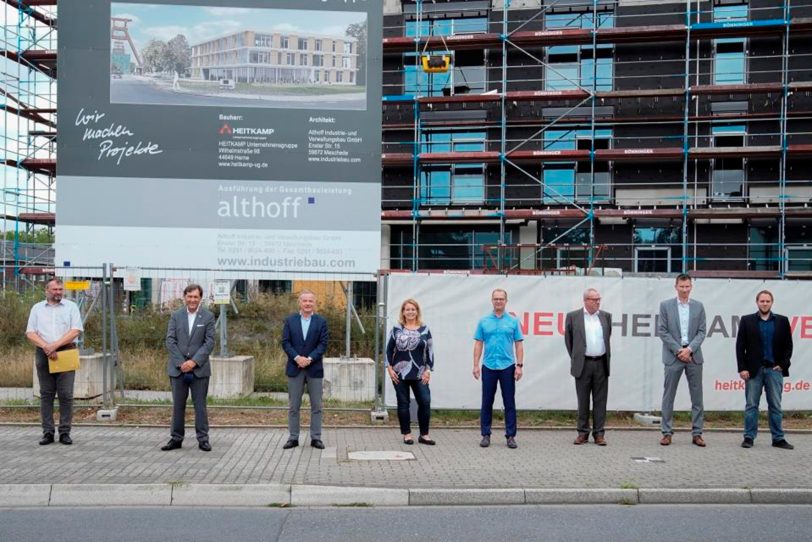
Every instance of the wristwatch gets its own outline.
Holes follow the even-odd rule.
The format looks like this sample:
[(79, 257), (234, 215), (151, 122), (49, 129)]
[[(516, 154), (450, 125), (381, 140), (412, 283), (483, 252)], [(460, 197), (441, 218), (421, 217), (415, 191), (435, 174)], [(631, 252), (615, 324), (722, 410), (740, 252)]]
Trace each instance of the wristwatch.
[(517, 363), (516, 366), (520, 368), (523, 368), (523, 365), (525, 364), (521, 363)]

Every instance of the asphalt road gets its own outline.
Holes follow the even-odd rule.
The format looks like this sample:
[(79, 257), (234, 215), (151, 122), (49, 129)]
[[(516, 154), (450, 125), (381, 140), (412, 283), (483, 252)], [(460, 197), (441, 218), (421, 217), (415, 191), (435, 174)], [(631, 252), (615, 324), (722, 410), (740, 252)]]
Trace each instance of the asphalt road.
[(168, 88), (156, 85), (147, 80), (133, 77), (111, 80), (110, 93), (110, 102), (128, 104), (173, 105), (229, 107), (277, 108), (290, 109), (310, 109), (365, 110), (365, 98), (349, 99), (345, 96), (334, 99), (329, 95), (315, 97), (288, 97), (280, 96), (274, 99), (255, 99), (226, 96), (211, 96), (174, 92)]
[(812, 506), (748, 505), (702, 505), (580, 506), (559, 506), (358, 508), (225, 509), (112, 508), (100, 509), (65, 508), (35, 509), (0, 509), (0, 540), (7, 542), (40, 542), (49, 538), (61, 542), (114, 541), (127, 542), (250, 541), (254, 542), (365, 541), (409, 542), (424, 541), (579, 541), (590, 540), (636, 542), (665, 540), (669, 542), (694, 541), (778, 542), (808, 539), (812, 524)]

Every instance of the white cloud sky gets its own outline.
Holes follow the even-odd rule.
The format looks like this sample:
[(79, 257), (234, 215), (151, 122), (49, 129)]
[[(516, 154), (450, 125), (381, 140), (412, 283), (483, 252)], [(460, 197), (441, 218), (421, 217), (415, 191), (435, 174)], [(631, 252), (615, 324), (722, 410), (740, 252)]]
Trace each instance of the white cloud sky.
[(236, 14), (240, 14), (249, 13), (251, 10), (247, 8), (223, 7), (203, 7), (202, 9), (207, 12), (213, 15), (218, 16), (232, 16)]

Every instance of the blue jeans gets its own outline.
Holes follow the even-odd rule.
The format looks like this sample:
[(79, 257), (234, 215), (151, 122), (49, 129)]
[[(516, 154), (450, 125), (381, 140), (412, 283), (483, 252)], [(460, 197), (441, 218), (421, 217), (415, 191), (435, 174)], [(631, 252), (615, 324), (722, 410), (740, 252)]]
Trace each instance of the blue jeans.
[(744, 420), (744, 436), (752, 439), (756, 438), (758, 429), (759, 405), (763, 389), (766, 393), (768, 408), (769, 425), (773, 443), (785, 439), (782, 427), (782, 412), (781, 401), (783, 385), (783, 375), (781, 371), (768, 368), (761, 368), (756, 375), (752, 375), (745, 383), (746, 406)]
[(401, 434), (404, 435), (411, 433), (410, 400), (410, 396), (409, 389), (413, 391), (418, 407), (418, 423), (421, 437), (429, 434), (430, 414), (430, 404), (431, 400), (429, 384), (424, 384), (422, 380), (407, 380), (399, 379), (398, 384), (393, 384), (396, 392), (397, 402), (397, 411)]
[(480, 422), (481, 426), (481, 435), (491, 435), (493, 404), (498, 383), (500, 388), (505, 412), (505, 419), (506, 437), (516, 436), (517, 428), (515, 398), (515, 365), (501, 370), (492, 370), (483, 365), (481, 374), (482, 380), (482, 398)]

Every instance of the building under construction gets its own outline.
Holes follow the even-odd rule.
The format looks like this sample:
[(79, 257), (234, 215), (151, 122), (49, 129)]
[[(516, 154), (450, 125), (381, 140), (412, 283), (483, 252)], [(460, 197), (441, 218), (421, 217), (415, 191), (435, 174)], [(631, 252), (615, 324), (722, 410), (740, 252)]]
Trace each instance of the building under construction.
[[(812, 0), (613, 0), (384, 0), (384, 48), (382, 212), (383, 268), (409, 270), (444, 269), (536, 273), (668, 273), (687, 271), (699, 276), (782, 278), (812, 274), (812, 180)], [(4, 0), (2, 100), (6, 125), (3, 134), (3, 233), (28, 231), (36, 224), (53, 225), (56, 136), (56, 0)], [(21, 243), (3, 241), (5, 262), (14, 261), (17, 272), (28, 264)], [(123, 41), (115, 52), (120, 71), (130, 60)]]
[(686, 271), (702, 276), (795, 277), (812, 271), (810, 158), (812, 154), (812, 3), (808, 0), (717, 0), (704, 2), (657, 0), (563, 0), (443, 1), (385, 1), (383, 199), (384, 239), (389, 248), (389, 267), (399, 269), (477, 269), (501, 272), (592, 272), (659, 273)]

